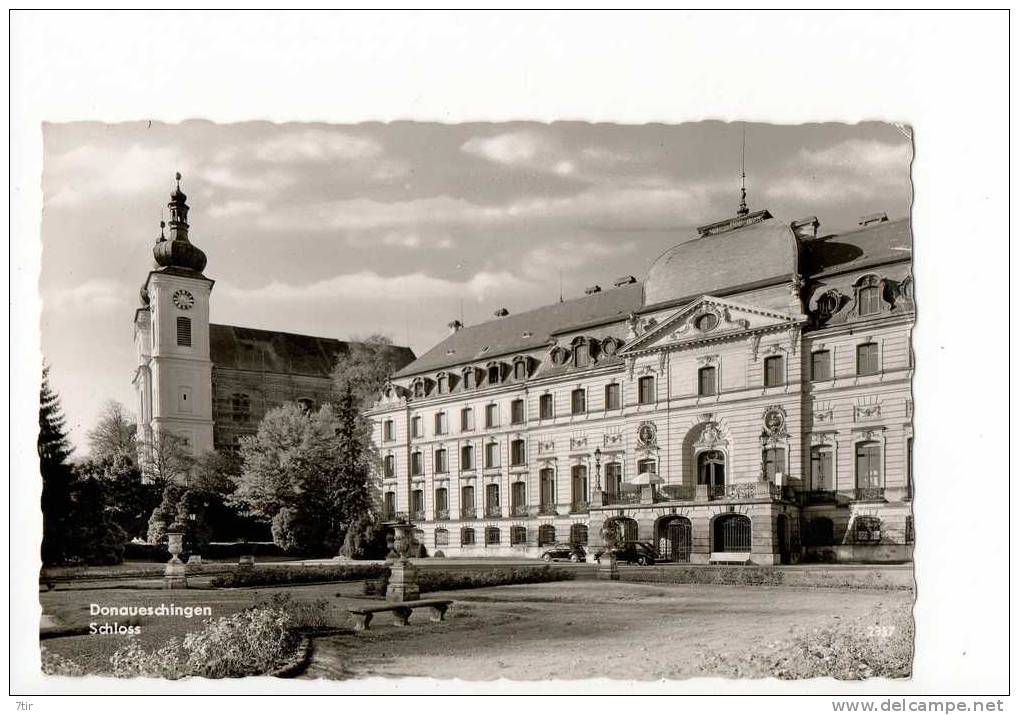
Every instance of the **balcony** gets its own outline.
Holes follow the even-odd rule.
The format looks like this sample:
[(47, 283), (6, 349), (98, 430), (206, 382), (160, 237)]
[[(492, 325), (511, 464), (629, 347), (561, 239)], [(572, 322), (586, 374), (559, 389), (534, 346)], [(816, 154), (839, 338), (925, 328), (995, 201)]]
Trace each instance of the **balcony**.
[(744, 501), (763, 499), (780, 500), (791, 496), (791, 490), (770, 482), (760, 481), (756, 482), (739, 483), (722, 485), (713, 485), (708, 487), (708, 497), (712, 500), (721, 500)]
[(620, 505), (637, 504), (641, 503), (641, 492), (636, 490), (634, 491), (623, 491), (616, 493), (603, 493), (603, 499), (602, 503), (605, 505)]
[(558, 512), (555, 504), (549, 503), (542, 503), (538, 509), (538, 514), (542, 516), (554, 516), (558, 514)]
[(461, 519), (477, 519), (476, 507), (472, 505), (461, 507), (460, 511), (460, 515)]
[(655, 491), (654, 498), (654, 502), (671, 501), (693, 501), (695, 498), (695, 487), (691, 485), (658, 485)]
[(484, 514), (486, 518), (502, 518), (502, 511), (500, 505), (486, 505)]
[(510, 512), (511, 516), (518, 517), (524, 517), (528, 516), (529, 512), (527, 505), (516, 504), (511, 506)]
[(410, 516), (412, 521), (416, 522), (425, 520), (425, 510), (416, 510), (412, 511)]
[(854, 499), (857, 501), (885, 501), (885, 491), (883, 487), (857, 487), (854, 491)]
[(410, 523), (410, 515), (406, 512), (384, 510), (383, 513), (383, 522)]
[(570, 507), (570, 514), (584, 514), (589, 513), (590, 507), (590, 503), (587, 501), (573, 501)]
[(449, 509), (444, 508), (442, 509), (435, 509), (434, 514), (434, 521), (444, 521), (450, 519), (450, 514)]

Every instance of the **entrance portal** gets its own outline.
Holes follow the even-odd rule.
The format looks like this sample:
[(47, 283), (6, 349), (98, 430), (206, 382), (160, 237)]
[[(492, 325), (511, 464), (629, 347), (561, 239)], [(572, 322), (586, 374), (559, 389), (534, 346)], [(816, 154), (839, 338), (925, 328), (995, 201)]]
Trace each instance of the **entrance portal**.
[(690, 520), (684, 517), (673, 516), (661, 519), (658, 524), (657, 535), (657, 547), (662, 560), (680, 563), (689, 563), (692, 546), (692, 529)]

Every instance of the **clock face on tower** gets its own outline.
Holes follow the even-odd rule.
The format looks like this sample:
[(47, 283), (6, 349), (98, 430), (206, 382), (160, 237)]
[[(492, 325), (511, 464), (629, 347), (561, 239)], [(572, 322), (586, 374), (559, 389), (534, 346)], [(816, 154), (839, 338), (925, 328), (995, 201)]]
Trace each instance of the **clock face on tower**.
[(173, 295), (173, 302), (176, 307), (182, 310), (187, 310), (193, 307), (195, 300), (192, 294), (188, 291), (184, 289), (178, 289)]

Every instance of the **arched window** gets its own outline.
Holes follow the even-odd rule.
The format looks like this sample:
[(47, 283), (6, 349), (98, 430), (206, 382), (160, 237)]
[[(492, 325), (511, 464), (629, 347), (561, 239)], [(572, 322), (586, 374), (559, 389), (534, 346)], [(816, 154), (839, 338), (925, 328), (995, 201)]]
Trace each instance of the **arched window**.
[(502, 516), (499, 484), (487, 484), (485, 490), (485, 513), (486, 517), (497, 518)]
[(829, 518), (825, 517), (816, 517), (806, 523), (804, 531), (804, 541), (806, 546), (815, 546), (820, 547), (833, 546), (835, 542), (833, 521)]
[(881, 309), (880, 304), (880, 280), (874, 275), (863, 277), (857, 284), (857, 295), (858, 315), (863, 316), (874, 315), (879, 313)]
[(538, 547), (554, 544), (556, 539), (556, 531), (554, 526), (550, 524), (544, 524), (538, 527)]
[(386, 455), (384, 459), (384, 477), (390, 478), (395, 476), (395, 455)]
[(415, 489), (411, 491), (410, 504), (411, 502), (411, 518), (415, 520), (423, 520), (425, 507), (424, 504), (424, 493), (422, 489)]
[(714, 525), (714, 537), (713, 552), (750, 552), (752, 544), (751, 518), (741, 514), (726, 514), (716, 519)]
[(421, 398), (425, 396), (425, 385), (423, 380), (419, 379), (413, 384), (414, 397)]
[(663, 517), (659, 522), (657, 528), (657, 545), (660, 556), (665, 561), (685, 563), (689, 563), (692, 546), (692, 525), (688, 518), (679, 516)]
[(449, 391), (449, 377), (443, 373), (438, 375), (437, 380), (437, 386), (438, 394), (447, 394)]
[(497, 527), (487, 527), (485, 530), (485, 546), (494, 545), (499, 545), (501, 540), (501, 530)]
[(698, 484), (716, 488), (723, 488), (725, 484), (725, 458), (723, 453), (717, 450), (710, 450), (699, 454), (697, 459), (698, 469)]
[(473, 528), (466, 527), (461, 529), (461, 545), (464, 546), (475, 545), (475, 532)]
[(474, 486), (466, 485), (461, 488), (460, 512), (461, 518), (474, 518), (476, 515), (475, 493)]
[(247, 394), (241, 393), (234, 393), (231, 398), (232, 416), (233, 422), (246, 423), (250, 420), (250, 398)]
[(571, 413), (575, 415), (586, 413), (586, 391), (582, 388), (576, 388), (571, 393)]
[(176, 317), (176, 341), (178, 346), (184, 346), (188, 347), (192, 346), (192, 336), (191, 319), (186, 317)]
[(589, 343), (585, 340), (577, 342), (574, 348), (574, 365), (579, 368), (586, 367), (590, 364), (590, 356), (591, 358)]
[(511, 545), (522, 545), (526, 544), (527, 538), (526, 527), (522, 526), (514, 526), (510, 528), (510, 541)]
[(489, 366), (487, 372), (488, 379), (488, 383), (492, 385), (497, 384), (501, 381), (501, 374), (500, 365), (494, 364)]
[(882, 527), (881, 520), (874, 516), (859, 515), (853, 521), (852, 536), (854, 544), (871, 544), (880, 543), (882, 538), (881, 533)]
[(447, 529), (443, 528), (439, 528), (435, 530), (434, 537), (436, 547), (447, 546), (449, 542), (449, 533)]
[(514, 380), (525, 380), (527, 377), (527, 364), (526, 359), (521, 358), (516, 360), (514, 363)]
[(570, 532), (570, 543), (574, 545), (588, 545), (588, 529), (587, 525), (580, 523), (575, 523), (571, 525)]
[(463, 388), (466, 390), (475, 388), (477, 383), (476, 373), (474, 368), (467, 368), (463, 373)]

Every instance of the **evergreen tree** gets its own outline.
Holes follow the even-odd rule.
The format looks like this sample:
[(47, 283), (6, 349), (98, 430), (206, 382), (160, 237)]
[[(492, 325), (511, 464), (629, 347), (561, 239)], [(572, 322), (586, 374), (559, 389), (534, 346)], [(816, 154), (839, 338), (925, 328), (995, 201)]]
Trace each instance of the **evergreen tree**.
[(71, 555), (70, 523), (72, 506), (71, 497), (72, 469), (68, 462), (72, 450), (58, 396), (49, 385), (49, 366), (43, 366), (40, 397), (38, 449), (42, 482), (41, 508), (43, 513), (42, 561), (46, 565), (64, 563)]

